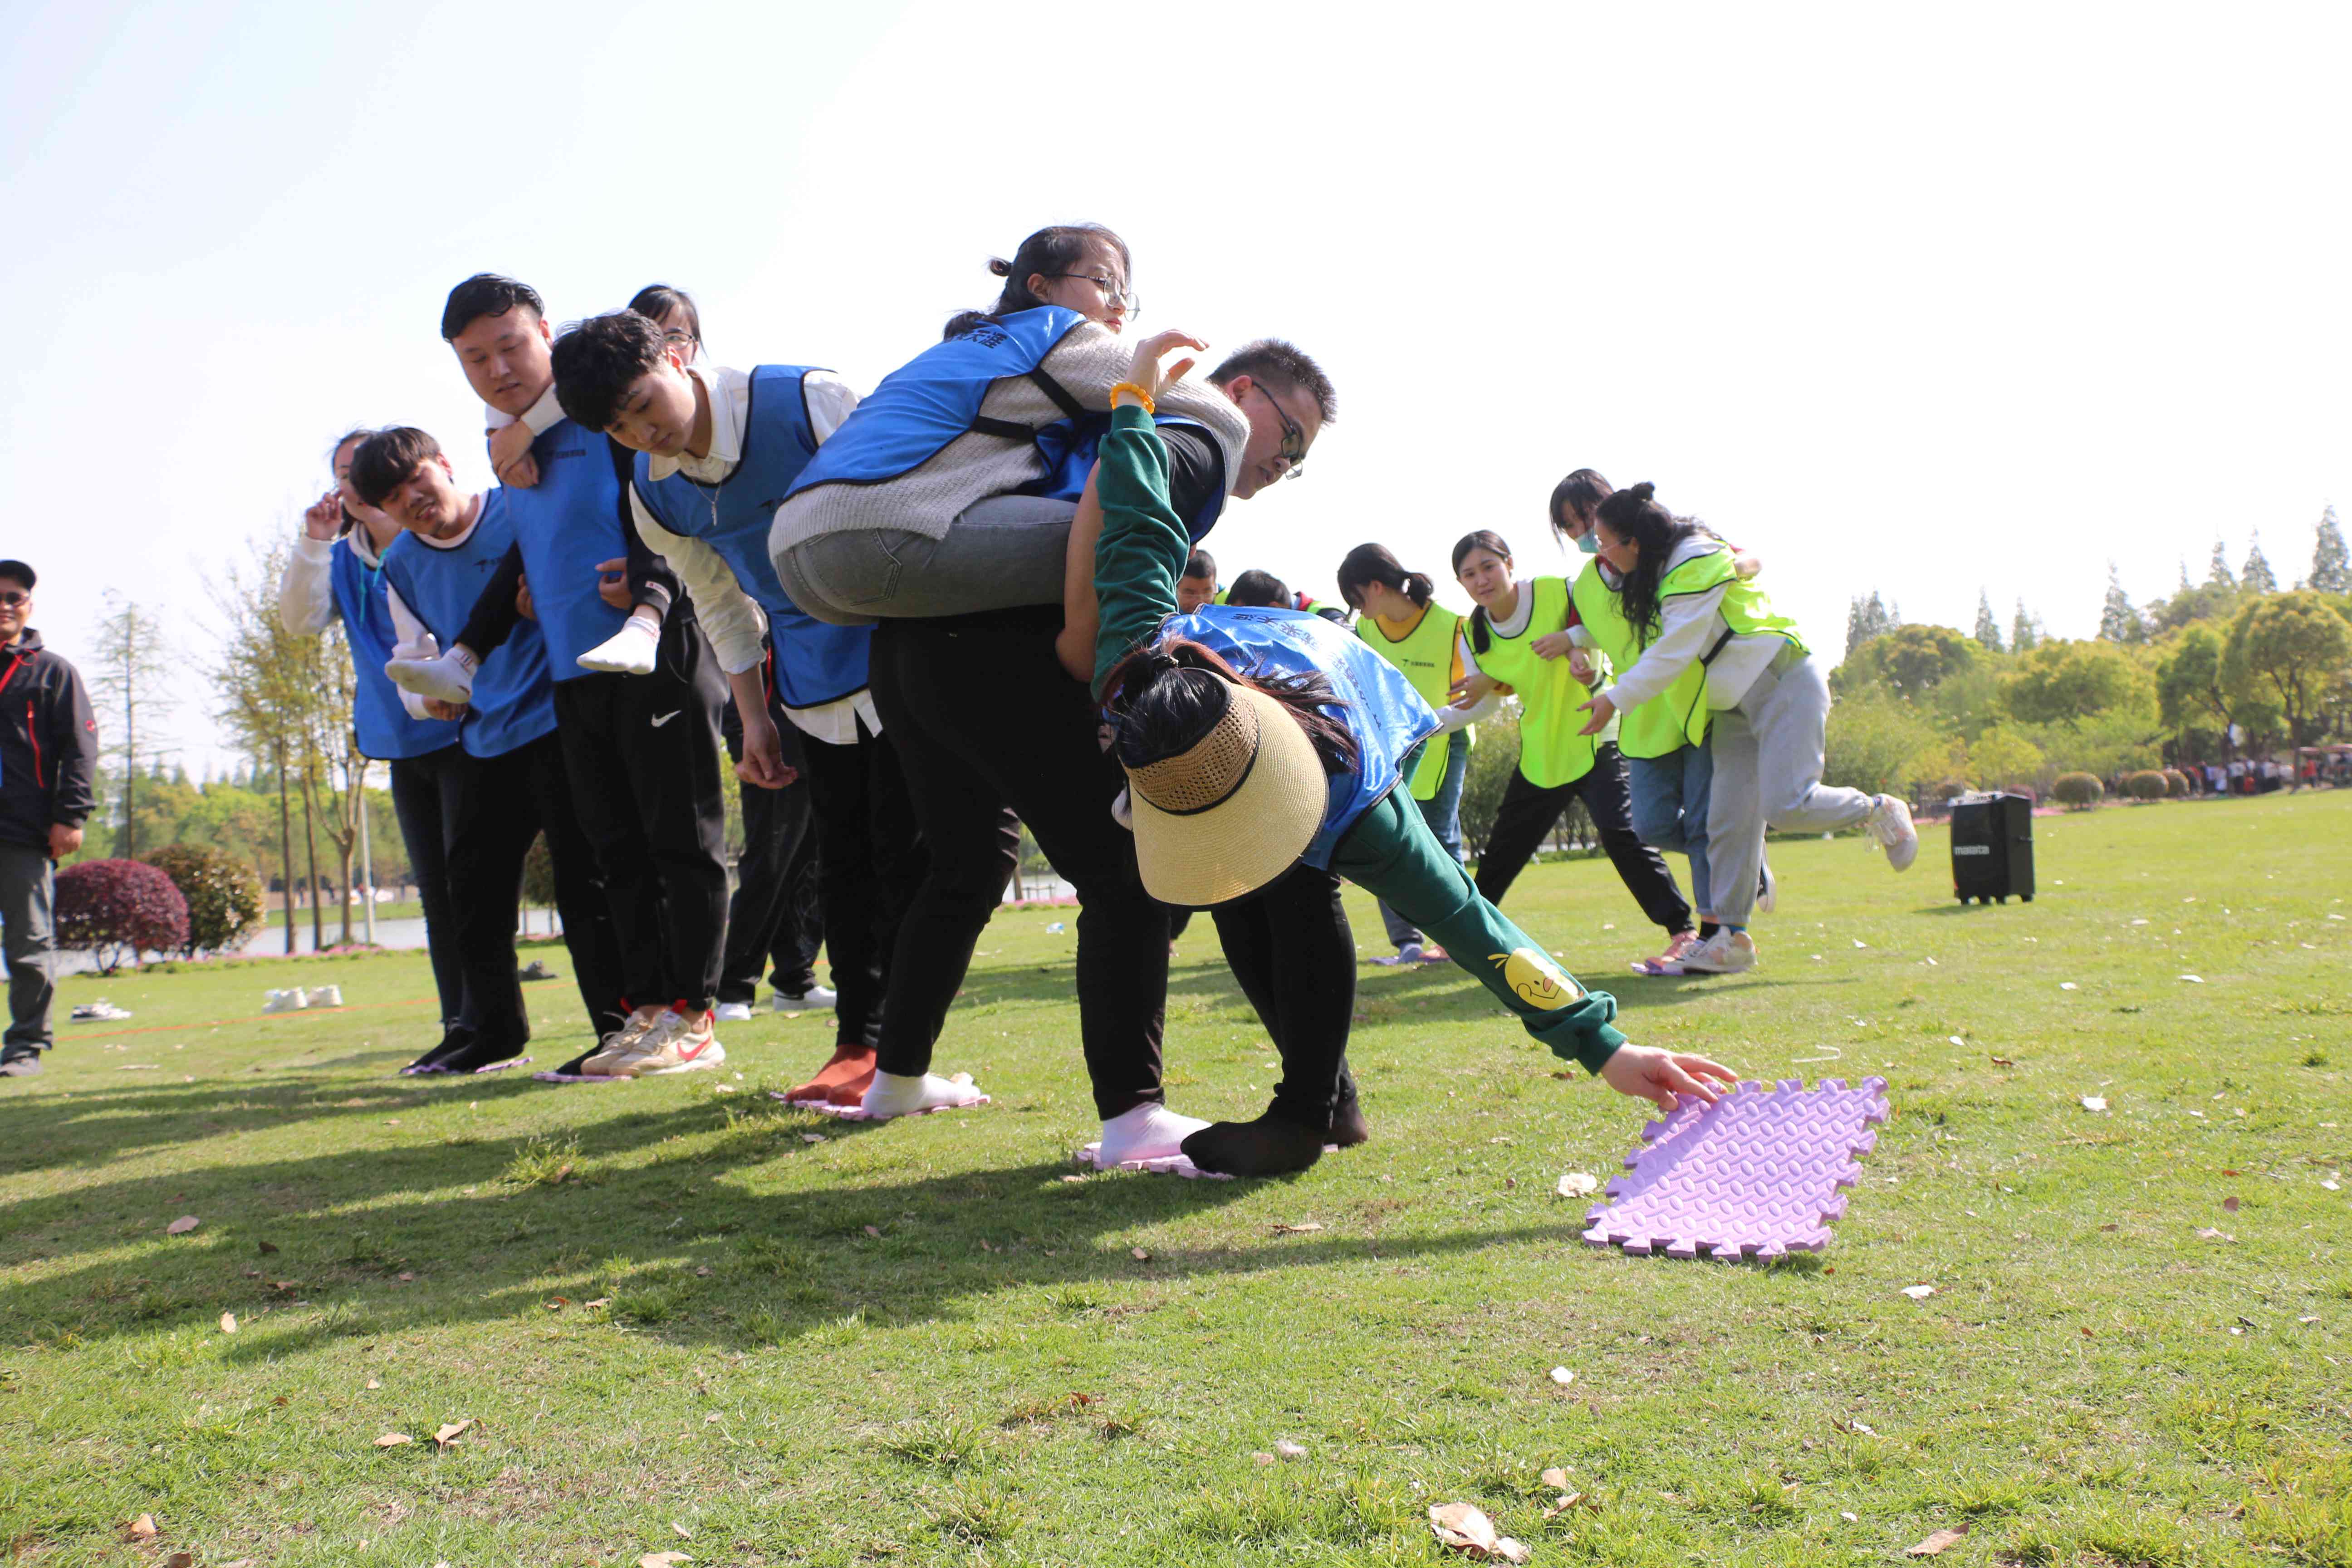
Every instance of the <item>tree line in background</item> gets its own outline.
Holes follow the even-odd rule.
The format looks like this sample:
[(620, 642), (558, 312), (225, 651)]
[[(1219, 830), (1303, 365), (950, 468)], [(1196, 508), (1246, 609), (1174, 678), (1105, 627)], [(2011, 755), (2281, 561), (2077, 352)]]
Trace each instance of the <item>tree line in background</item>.
[(2345, 738), (2352, 730), (2352, 557), (2332, 505), (2322, 513), (2311, 572), (2284, 591), (2256, 537), (2237, 572), (2217, 541), (2204, 582), (2192, 581), (2184, 563), (2179, 589), (2170, 596), (2135, 607), (2113, 564), (2097, 634), (2084, 642), (2051, 639), (2021, 601), (2004, 637), (1987, 595), (1980, 594), (1974, 631), (1907, 623), (1875, 594), (1853, 601), (1846, 656), (1830, 680), (1837, 700), (1828, 728), (1828, 782), (1933, 799), (1969, 787), (2025, 787), (2045, 794), (2059, 773), (2085, 773), (2108, 781), (2142, 770), (2264, 757), (2288, 748)]

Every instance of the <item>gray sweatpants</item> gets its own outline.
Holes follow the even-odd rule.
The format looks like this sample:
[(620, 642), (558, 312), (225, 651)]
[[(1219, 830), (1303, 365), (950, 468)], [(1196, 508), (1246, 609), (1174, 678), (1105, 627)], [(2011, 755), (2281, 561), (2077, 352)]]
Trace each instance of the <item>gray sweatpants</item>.
[(1825, 724), (1832, 700), (1823, 675), (1812, 658), (1790, 647), (1759, 676), (1736, 707), (1715, 712), (1711, 738), (1714, 771), (1707, 821), (1707, 853), (1717, 921), (1727, 925), (1747, 926), (1757, 895), (1767, 824), (1787, 831), (1827, 832), (1861, 824), (1874, 809), (1874, 798), (1863, 791), (1823, 786)]
[(54, 868), (46, 849), (0, 844), (0, 928), (5, 928), (5, 953), (9, 980), (10, 1023), (5, 1034), (5, 1048), (47, 1049), (54, 1043), (51, 1016), (54, 990)]
[(782, 585), (797, 607), (817, 619), (837, 625), (870, 625), (882, 618), (941, 616), (1063, 602), (1068, 537), (1077, 502), (1041, 497), (1007, 495), (984, 499), (957, 516), (941, 540), (902, 530), (852, 530), (823, 534), (789, 547), (772, 560)]

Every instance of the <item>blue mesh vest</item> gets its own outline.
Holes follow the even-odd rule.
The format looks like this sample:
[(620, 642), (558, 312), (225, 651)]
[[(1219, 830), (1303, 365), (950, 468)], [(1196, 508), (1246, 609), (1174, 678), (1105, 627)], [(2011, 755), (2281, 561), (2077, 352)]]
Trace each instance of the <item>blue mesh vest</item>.
[(1341, 701), (1341, 714), (1358, 747), (1359, 760), (1356, 769), (1330, 778), (1324, 822), (1301, 859), (1327, 870), (1334, 847), (1349, 828), (1400, 782), (1399, 763), (1439, 728), (1435, 714), (1401, 671), (1347, 629), (1312, 613), (1271, 608), (1205, 606), (1190, 616), (1172, 616), (1162, 623), (1158, 639), (1184, 638), (1202, 643), (1245, 676), (1319, 673), (1328, 678)]
[(362, 755), (383, 761), (418, 757), (442, 749), (458, 741), (458, 726), (455, 721), (413, 718), (401, 704), (399, 692), (383, 672), (396, 640), (379, 566), (368, 564), (347, 535), (335, 542), (331, 556), (330, 584), (341, 618), (354, 671), (352, 725)]
[[(1076, 501), (1084, 491), (1101, 437), (1109, 428), (1109, 411), (1088, 409), (1040, 367), (1055, 346), (1087, 318), (1061, 307), (1038, 307), (976, 326), (938, 344), (883, 378), (802, 471), (789, 494), (828, 484), (877, 485), (917, 469), (957, 438), (974, 431), (1035, 445), (1040, 476), (1015, 492)], [(994, 382), (1024, 375), (1036, 381), (1061, 410), (1064, 417), (1034, 429), (982, 416), (982, 405)], [(1221, 513), (1224, 497), (1212, 497), (1198, 516), (1182, 520), (1195, 542), (1208, 532)], [(1193, 420), (1170, 416), (1156, 422), (1204, 428)]]
[(871, 628), (831, 626), (798, 611), (779, 580), (768, 551), (769, 530), (776, 508), (818, 447), (806, 411), (802, 381), (809, 367), (769, 364), (752, 369), (740, 458), (727, 479), (710, 487), (676, 472), (658, 481), (648, 479), (650, 458), (642, 453), (635, 458), (635, 489), (650, 512), (670, 532), (702, 540), (721, 555), (742, 587), (766, 612), (775, 651), (776, 691), (786, 707), (818, 708), (866, 687)]
[(565, 418), (537, 437), (531, 448), (540, 480), (531, 488), (500, 487), (512, 518), (513, 536), (520, 546), (535, 613), (545, 641), (550, 677), (561, 682), (594, 673), (578, 666), (578, 656), (602, 644), (619, 630), (628, 613), (607, 605), (599, 595), (597, 564), (626, 555), (622, 483), (607, 437)]
[[(405, 532), (385, 551), (383, 578), (446, 649), (462, 630), (480, 593), (516, 539), (505, 498), (526, 492), (502, 488), (486, 493), (478, 523), (463, 544), (439, 550)], [(541, 631), (545, 611), (540, 623), (522, 619), (494, 657), (484, 660), (475, 678), (470, 709), (459, 727), (459, 739), (468, 754), (480, 758), (498, 757), (553, 731), (556, 725), (546, 645)]]

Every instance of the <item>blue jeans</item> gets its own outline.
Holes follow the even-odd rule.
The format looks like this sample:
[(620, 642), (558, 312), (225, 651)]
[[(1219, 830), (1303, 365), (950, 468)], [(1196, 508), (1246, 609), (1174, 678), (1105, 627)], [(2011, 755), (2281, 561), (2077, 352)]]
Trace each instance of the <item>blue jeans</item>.
[[(1464, 790), (1470, 747), (1461, 742), (1458, 732), (1449, 748), (1445, 772), (1435, 795), (1425, 801), (1413, 801), (1440, 845), (1458, 867), (1463, 860), (1458, 808)], [(1379, 906), (1388, 937), (1398, 949), (1424, 941), (1423, 931), (1384, 902)], [(1406, 757), (1400, 770), (1403, 777), (1410, 780), (1426, 742)], [(1411, 794), (1402, 783), (1398, 787)]]
[(1657, 849), (1685, 854), (1690, 867), (1694, 908), (1705, 914), (1714, 914), (1707, 843), (1708, 811), (1714, 767), (1711, 747), (1686, 745), (1664, 756), (1654, 758), (1625, 757), (1630, 781), (1632, 826), (1642, 841)]

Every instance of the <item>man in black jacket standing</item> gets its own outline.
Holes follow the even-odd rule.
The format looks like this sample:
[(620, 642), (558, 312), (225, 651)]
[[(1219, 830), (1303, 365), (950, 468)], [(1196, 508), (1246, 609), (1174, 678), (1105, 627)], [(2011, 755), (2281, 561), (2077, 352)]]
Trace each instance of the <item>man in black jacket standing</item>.
[(26, 1077), (41, 1070), (40, 1054), (53, 1043), (50, 1017), (54, 992), (52, 914), (55, 861), (78, 850), (94, 802), (95, 723), (86, 689), (72, 664), (43, 648), (37, 633), (29, 626), (36, 574), (21, 561), (0, 560), (0, 928), (4, 928), (11, 1020), (0, 1050), (0, 1076)]

